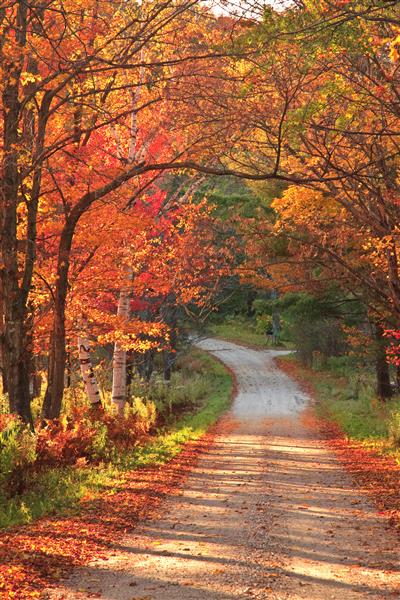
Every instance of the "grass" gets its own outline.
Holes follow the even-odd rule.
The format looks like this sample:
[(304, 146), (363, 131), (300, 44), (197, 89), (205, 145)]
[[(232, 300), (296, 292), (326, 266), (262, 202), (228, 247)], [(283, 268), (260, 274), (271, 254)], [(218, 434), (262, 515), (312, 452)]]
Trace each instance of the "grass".
[(0, 510), (0, 527), (8, 527), (14, 525), (28, 523), (44, 515), (77, 511), (83, 498), (94, 498), (105, 493), (111, 493), (124, 482), (124, 472), (144, 467), (165, 464), (181, 451), (185, 443), (199, 439), (229, 406), (233, 385), (232, 376), (221, 363), (206, 353), (196, 350), (196, 356), (200, 361), (205, 382), (203, 398), (201, 403), (193, 413), (187, 413), (173, 420), (143, 445), (137, 446), (130, 451), (113, 457), (113, 461), (96, 466), (70, 467), (50, 469), (33, 477), (29, 491), (20, 496), (6, 499), (1, 497)]
[(150, 443), (136, 449), (131, 453), (121, 458), (119, 464), (123, 464), (125, 468), (132, 469), (144, 466), (163, 464), (178, 454), (186, 442), (198, 440), (229, 406), (233, 387), (232, 376), (224, 366), (216, 359), (205, 353), (197, 351), (206, 367), (204, 373), (204, 378), (208, 383), (208, 388), (202, 407), (194, 413), (185, 415), (171, 424)]
[(60, 513), (76, 509), (83, 497), (106, 488), (107, 486), (114, 485), (120, 480), (118, 470), (112, 465), (105, 465), (100, 468), (91, 467), (83, 468), (67, 467), (50, 469), (32, 478), (30, 490), (22, 495), (7, 499), (2, 499), (0, 510), (0, 528), (29, 523), (45, 515)]
[(255, 331), (254, 326), (254, 322), (248, 319), (246, 320), (239, 317), (237, 319), (226, 321), (222, 323), (209, 325), (209, 330), (210, 334), (216, 337), (222, 338), (232, 342), (264, 349), (274, 347), (265, 334)]
[(315, 410), (318, 416), (332, 420), (337, 423), (348, 438), (361, 443), (366, 447), (382, 454), (388, 454), (392, 456), (400, 463), (400, 437), (397, 430), (400, 412), (400, 397), (398, 396), (384, 403), (376, 398), (374, 390), (374, 374), (367, 370), (358, 370), (350, 361), (347, 365), (345, 360), (328, 362), (327, 366), (314, 369), (302, 365), (294, 354), (278, 358), (281, 363), (287, 364), (296, 377), (310, 385), (317, 402)]

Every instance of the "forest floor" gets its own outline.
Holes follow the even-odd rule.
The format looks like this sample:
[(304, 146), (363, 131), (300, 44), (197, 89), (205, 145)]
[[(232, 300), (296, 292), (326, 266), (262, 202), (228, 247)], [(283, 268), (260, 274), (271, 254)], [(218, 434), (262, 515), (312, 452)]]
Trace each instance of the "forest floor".
[(219, 423), (214, 442), (204, 450), (182, 485), (173, 487), (156, 512), (130, 532), (117, 536), (109, 548), (87, 566), (77, 569), (60, 587), (45, 591), (45, 597), (53, 599), (103, 598), (113, 600), (223, 600), (240, 598), (330, 600), (400, 598), (400, 557), (396, 530), (390, 526), (384, 513), (380, 514), (368, 497), (363, 494), (324, 439), (309, 407), (310, 398), (276, 366), (273, 359), (280, 351), (257, 351), (220, 340), (205, 340), (201, 346), (219, 357), (237, 375), (237, 394), (231, 410)]

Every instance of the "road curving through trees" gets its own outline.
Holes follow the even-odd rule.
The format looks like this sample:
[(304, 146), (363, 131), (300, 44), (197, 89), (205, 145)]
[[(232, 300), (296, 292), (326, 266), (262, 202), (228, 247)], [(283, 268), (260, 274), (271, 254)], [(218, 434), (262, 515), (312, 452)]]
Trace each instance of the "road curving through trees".
[(279, 351), (250, 349), (225, 341), (207, 339), (198, 344), (219, 358), (236, 374), (237, 394), (231, 409), (220, 421), (215, 442), (200, 458), (184, 485), (163, 503), (158, 517), (144, 523), (131, 533), (116, 541), (109, 555), (76, 572), (61, 588), (47, 592), (47, 597), (62, 599), (99, 597), (111, 600), (224, 600), (251, 598), (286, 600), (348, 600), (396, 598), (400, 596), (399, 552), (395, 534), (353, 483), (326, 445), (307, 414), (309, 399), (272, 361)]

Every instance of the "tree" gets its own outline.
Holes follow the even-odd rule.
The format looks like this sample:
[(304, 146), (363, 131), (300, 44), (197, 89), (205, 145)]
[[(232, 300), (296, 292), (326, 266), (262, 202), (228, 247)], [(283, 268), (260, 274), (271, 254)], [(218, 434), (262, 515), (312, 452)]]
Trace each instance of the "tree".
[[(399, 320), (399, 297), (398, 232), (399, 213), (397, 169), (399, 153), (397, 125), (398, 119), (398, 66), (395, 54), (387, 43), (387, 38), (395, 38), (393, 28), (393, 3), (387, 3), (383, 9), (377, 2), (371, 10), (357, 11), (351, 3), (343, 3), (343, 11), (336, 3), (321, 3), (287, 11), (281, 14), (273, 13), (260, 28), (263, 35), (273, 32), (270, 49), (283, 48), (289, 39), (294, 49), (289, 51), (304, 58), (304, 69), (322, 74), (315, 80), (309, 79), (296, 107), (288, 111), (283, 139), (287, 154), (286, 159), (293, 171), (303, 169), (304, 174), (315, 177), (315, 181), (302, 186), (291, 186), (271, 204), (276, 216), (251, 225), (253, 236), (249, 243), (259, 249), (256, 255), (260, 265), (282, 287), (321, 290), (331, 281), (335, 281), (367, 304), (379, 339), (382, 327), (390, 325), (397, 327)], [(389, 395), (388, 370), (381, 358), (383, 352), (377, 352), (377, 365), (380, 395)]]
[[(4, 318), (2, 325), (2, 352), (12, 410), (19, 413), (26, 421), (30, 421), (29, 396), (29, 375), (32, 361), (31, 338), (33, 315), (31, 304), (32, 279), (36, 265), (38, 213), (51, 197), (54, 203), (53, 210), (64, 223), (59, 230), (58, 257), (53, 291), (54, 319), (45, 415), (50, 417), (58, 413), (62, 391), (65, 358), (64, 337), (65, 298), (67, 293), (69, 256), (76, 227), (83, 214), (96, 202), (125, 185), (133, 178), (155, 169), (161, 171), (182, 157), (182, 148), (165, 153), (164, 162), (148, 154), (146, 165), (141, 154), (133, 158), (129, 145), (130, 133), (141, 113), (149, 114), (149, 106), (166, 98), (166, 84), (176, 64), (191, 60), (192, 47), (175, 58), (169, 44), (176, 34), (177, 20), (197, 5), (195, 1), (156, 3), (90, 2), (84, 8), (74, 0), (59, 4), (55, 0), (47, 4), (12, 2), (0, 11), (1, 66), (3, 77), (2, 97), (3, 121), (1, 126), (3, 137), (2, 169), (1, 278)], [(143, 72), (147, 93), (139, 105), (132, 107), (131, 102)], [(137, 143), (146, 150), (152, 145), (152, 131), (147, 130), (148, 138), (140, 138)], [(111, 139), (118, 129), (120, 140)], [(157, 115), (165, 115), (161, 108)]]

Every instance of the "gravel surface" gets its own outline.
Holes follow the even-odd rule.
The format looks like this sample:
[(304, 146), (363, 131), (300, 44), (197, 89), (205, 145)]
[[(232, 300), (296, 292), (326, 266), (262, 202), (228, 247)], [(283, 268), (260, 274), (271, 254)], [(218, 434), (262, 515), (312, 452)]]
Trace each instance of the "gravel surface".
[(203, 349), (211, 352), (223, 362), (235, 373), (238, 392), (230, 413), (239, 420), (254, 420), (276, 416), (293, 416), (297, 414), (307, 406), (309, 399), (289, 377), (275, 366), (273, 357), (287, 354), (291, 352), (279, 350), (257, 351), (233, 343), (208, 338), (197, 344)]
[(183, 487), (167, 499), (158, 518), (145, 523), (116, 543), (110, 555), (78, 571), (58, 589), (47, 591), (45, 596), (53, 599), (102, 598), (113, 600), (229, 600), (245, 598), (325, 600), (330, 599), (347, 600), (400, 598), (400, 586), (398, 541), (394, 533), (357, 489), (320, 438), (307, 416), (308, 397), (272, 363), (278, 351), (255, 351), (228, 342), (209, 339), (200, 344), (224, 362), (236, 373), (238, 392), (230, 412), (221, 420), (215, 444), (202, 455)]

